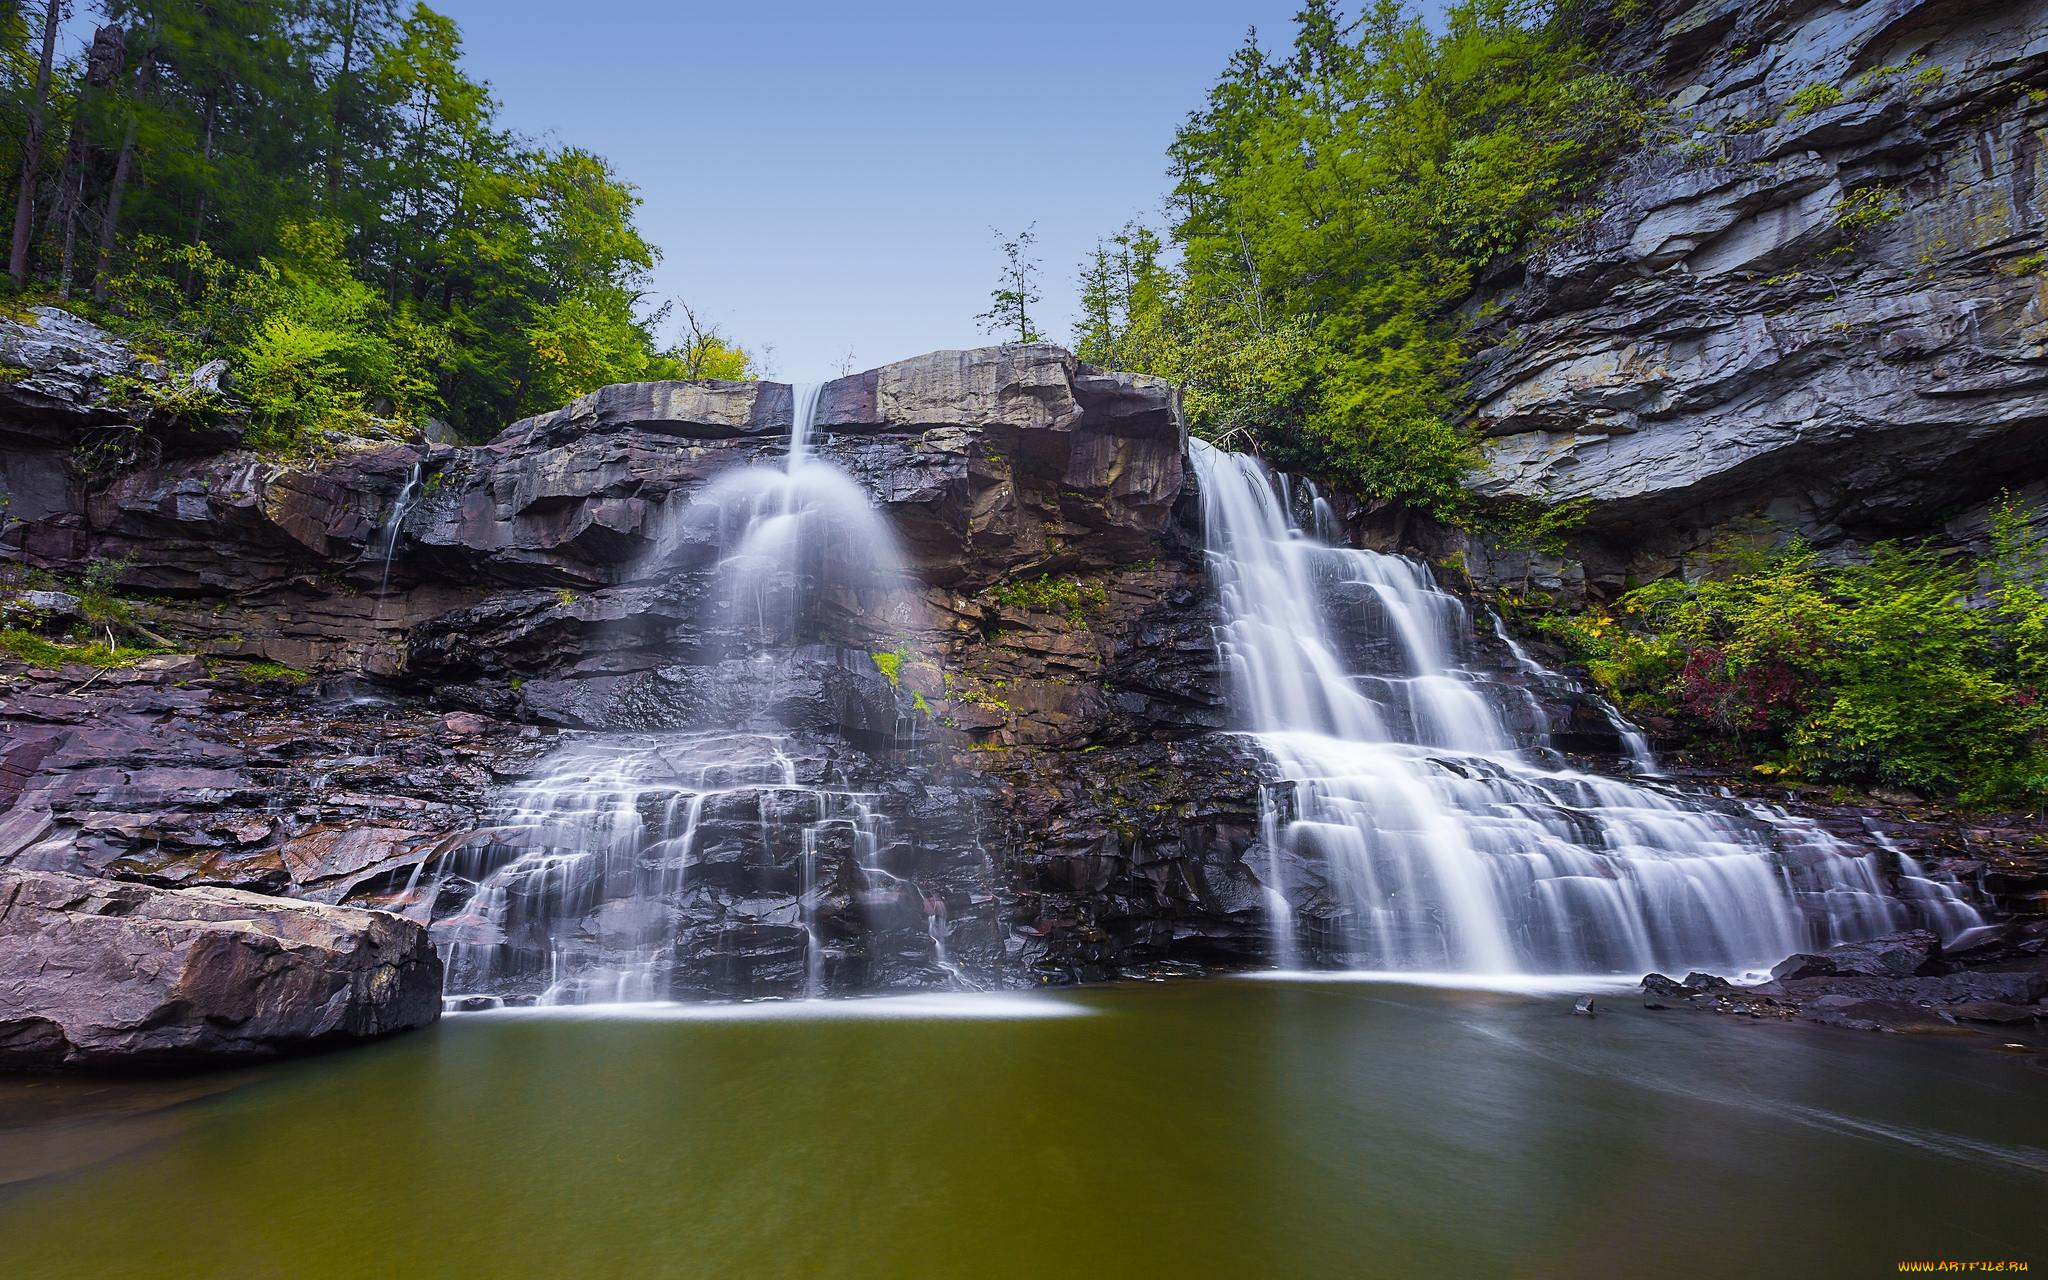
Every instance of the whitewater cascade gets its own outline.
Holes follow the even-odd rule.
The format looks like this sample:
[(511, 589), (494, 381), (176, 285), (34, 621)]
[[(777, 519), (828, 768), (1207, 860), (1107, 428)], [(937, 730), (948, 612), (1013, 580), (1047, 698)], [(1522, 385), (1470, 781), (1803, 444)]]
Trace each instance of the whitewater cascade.
[[(883, 866), (896, 837), (875, 794), (835, 783), (830, 761), (788, 723), (806, 696), (801, 669), (834, 623), (884, 635), (912, 621), (911, 585), (893, 529), (852, 478), (809, 452), (820, 388), (794, 387), (791, 438), (782, 466), (750, 466), (725, 474), (673, 511), (636, 577), (657, 581), (691, 558), (679, 548), (710, 544), (717, 552), (698, 627), (720, 653), (718, 712), (684, 730), (585, 737), (556, 753), (539, 777), (510, 791), (489, 839), (445, 858), (429, 903), (467, 894), (462, 906), (432, 923), (446, 961), (451, 1005), (512, 1000), (552, 1004), (668, 1000), (695, 920), (739, 920), (761, 933), (801, 929), (801, 994), (823, 994), (831, 948), (821, 916), (829, 903), (857, 897), (866, 924), (937, 930), (923, 892)], [(752, 900), (736, 889), (741, 865), (790, 864), (798, 870), (788, 896)]]
[[(1194, 441), (1210, 568), (1219, 587), (1223, 619), (1218, 638), (1234, 716), (1262, 747), (1283, 782), (1267, 788), (1259, 871), (1268, 885), (1282, 965), (1318, 958), (1351, 968), (1501, 975), (1756, 971), (1802, 949), (1865, 937), (1921, 919), (1949, 936), (1974, 922), (1974, 912), (1930, 882), (1907, 903), (1889, 892), (1874, 861), (1816, 827), (1773, 810), (1646, 783), (1656, 768), (1640, 738), (1627, 742), (1636, 781), (1574, 771), (1548, 745), (1547, 726), (1530, 690), (1480, 670), (1472, 621), (1462, 600), (1437, 588), (1425, 566), (1408, 558), (1337, 546), (1300, 528), (1293, 511), (1303, 507), (1310, 530), (1329, 532), (1329, 508), (1313, 491), (1300, 495), (1255, 460)], [(1522, 675), (1560, 680), (1514, 649)]]

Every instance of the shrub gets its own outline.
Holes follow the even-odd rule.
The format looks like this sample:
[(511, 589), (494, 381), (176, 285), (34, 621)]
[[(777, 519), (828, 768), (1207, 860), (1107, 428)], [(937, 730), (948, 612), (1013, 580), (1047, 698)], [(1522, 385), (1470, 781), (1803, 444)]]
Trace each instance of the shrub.
[(1904, 202), (1896, 190), (1882, 185), (1871, 185), (1859, 189), (1847, 195), (1832, 207), (1837, 227), (1848, 237), (1856, 239), (1899, 218), (1904, 213)]
[(1841, 104), (1846, 98), (1840, 89), (1832, 85), (1817, 82), (1807, 84), (1794, 93), (1788, 101), (1787, 119), (1798, 119), (1820, 110)]
[(142, 658), (156, 655), (167, 650), (95, 643), (72, 644), (60, 642), (23, 630), (10, 628), (0, 631), (0, 648), (32, 666), (55, 670), (71, 663), (100, 668), (129, 667)]
[(2048, 786), (2048, 606), (2042, 585), (2048, 558), (2015, 509), (2007, 506), (1994, 518), (1992, 553), (1980, 559), (1944, 557), (1930, 548), (1880, 543), (1863, 563), (1833, 565), (1798, 543), (1719, 577), (1692, 583), (1660, 582), (1624, 595), (1614, 609), (1546, 619), (1540, 625), (1585, 660), (1595, 680), (1632, 710), (1667, 713), (1742, 756), (1772, 757), (1776, 770), (1823, 780), (1904, 787), (1980, 805), (2036, 802)]
[(1104, 607), (1107, 601), (1106, 590), (1099, 584), (1089, 584), (1085, 587), (1076, 579), (1046, 574), (1036, 579), (1006, 584), (989, 593), (1001, 605), (1035, 612), (1063, 614), (1070, 625), (1086, 629), (1086, 613)]

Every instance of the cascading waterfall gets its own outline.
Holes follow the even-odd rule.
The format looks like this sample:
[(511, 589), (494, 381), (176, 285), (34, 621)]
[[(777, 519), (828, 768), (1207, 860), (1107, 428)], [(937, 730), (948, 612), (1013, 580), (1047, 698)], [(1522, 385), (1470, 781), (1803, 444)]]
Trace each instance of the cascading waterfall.
[[(465, 906), (432, 925), (448, 967), (450, 1003), (511, 998), (554, 1004), (664, 1000), (676, 996), (672, 980), (695, 922), (739, 916), (761, 927), (802, 930), (802, 995), (824, 994), (830, 944), (822, 914), (829, 892), (852, 893), (872, 917), (903, 916), (906, 928), (929, 924), (926, 896), (883, 864), (896, 839), (876, 794), (831, 783), (831, 768), (814, 756), (800, 762), (789, 724), (794, 659), (836, 621), (883, 633), (912, 623), (910, 580), (893, 529), (852, 478), (809, 452), (820, 388), (794, 387), (791, 437), (783, 466), (752, 466), (725, 474), (675, 511), (639, 575), (661, 577), (685, 544), (717, 547), (702, 625), (723, 647), (719, 723), (666, 734), (611, 735), (585, 740), (557, 754), (541, 777), (510, 792), (491, 837), (446, 860), (432, 898), (473, 885)], [(794, 863), (793, 898), (749, 900), (742, 875), (717, 875), (740, 864)]]
[(693, 869), (739, 835), (771, 850), (792, 837), (800, 843), (802, 891), (793, 910), (764, 918), (804, 928), (807, 939), (805, 994), (819, 994), (824, 953), (815, 913), (820, 842), (847, 849), (865, 874), (887, 876), (878, 859), (893, 837), (875, 795), (805, 784), (783, 738), (774, 735), (711, 732), (654, 735), (580, 743), (555, 758), (546, 774), (511, 793), (496, 841), (454, 856), (443, 874), (478, 885), (465, 910), (433, 926), (444, 948), (450, 992), (530, 995), (541, 1005), (670, 999), (670, 977), (687, 937), (675, 908)]
[[(1886, 890), (1874, 862), (1814, 827), (1773, 811), (1569, 769), (1547, 744), (1539, 715), (1507, 715), (1528, 692), (1475, 670), (1474, 629), (1463, 602), (1436, 587), (1424, 565), (1402, 557), (1334, 546), (1295, 527), (1289, 492), (1255, 460), (1193, 441), (1210, 560), (1224, 615), (1218, 638), (1235, 717), (1257, 739), (1283, 782), (1267, 788), (1262, 864), (1275, 910), (1275, 948), (1284, 967), (1303, 960), (1297, 935), (1316, 926), (1315, 952), (1348, 968), (1499, 975), (1754, 971), (1804, 947), (1867, 936), (1904, 923), (1911, 912)], [(1629, 745), (1640, 775), (1656, 772), (1641, 741)], [(1328, 509), (1310, 493), (1310, 521), (1329, 531)], [(1525, 673), (1559, 679), (1516, 650)]]
[(394, 502), (377, 541), (376, 552), (381, 560), (378, 605), (380, 610), (388, 587), (392, 565), (403, 530), (403, 522), (421, 489), (424, 478), (424, 463), (415, 461)]
[(372, 626), (382, 625), (389, 593), (389, 581), (406, 517), (422, 491), (425, 477), (425, 464), (421, 461), (412, 464), (405, 481), (395, 499), (374, 543), (366, 551), (366, 555), (374, 554), (381, 561), (379, 583), (372, 616)]

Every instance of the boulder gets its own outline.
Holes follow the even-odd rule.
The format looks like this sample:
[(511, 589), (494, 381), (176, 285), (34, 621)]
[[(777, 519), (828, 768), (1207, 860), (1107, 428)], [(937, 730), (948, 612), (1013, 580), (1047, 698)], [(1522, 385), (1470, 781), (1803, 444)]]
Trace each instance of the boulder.
[(90, 322), (55, 307), (37, 305), (22, 316), (0, 315), (0, 364), (13, 374), (0, 380), (0, 440), (12, 437), (26, 425), (41, 422), (70, 424), (117, 420), (121, 410), (107, 401), (104, 392), (120, 379), (133, 378), (161, 381), (166, 377), (160, 364), (139, 359), (128, 345)]
[(230, 889), (171, 890), (60, 873), (0, 870), (0, 1066), (22, 1068), (192, 1065), (256, 1058), (376, 1037), (429, 1024), (439, 1017), (442, 967), (421, 925), (387, 913), (290, 901)]
[(1938, 940), (1931, 932), (1924, 930), (1906, 930), (1863, 941), (1840, 945), (1821, 953), (1794, 955), (1772, 968), (1772, 978), (1779, 981), (1824, 977), (1904, 978), (1924, 973), (1938, 948)]

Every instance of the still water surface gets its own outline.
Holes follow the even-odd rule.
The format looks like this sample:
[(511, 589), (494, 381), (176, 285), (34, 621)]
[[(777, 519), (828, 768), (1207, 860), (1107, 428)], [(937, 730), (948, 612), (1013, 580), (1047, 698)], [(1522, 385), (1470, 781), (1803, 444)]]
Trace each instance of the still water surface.
[(1624, 994), (1597, 1020), (1571, 1017), (1570, 999), (1348, 983), (1234, 980), (1010, 996), (786, 1006), (634, 1017), (470, 1015), (370, 1048), (180, 1085), (0, 1085), (0, 1273), (28, 1277), (697, 1276), (707, 1277), (1497, 1275), (1819, 1276), (1896, 1274), (1899, 1259), (2022, 1259), (2048, 1270), (2048, 1071), (1980, 1047), (1642, 1011)]

